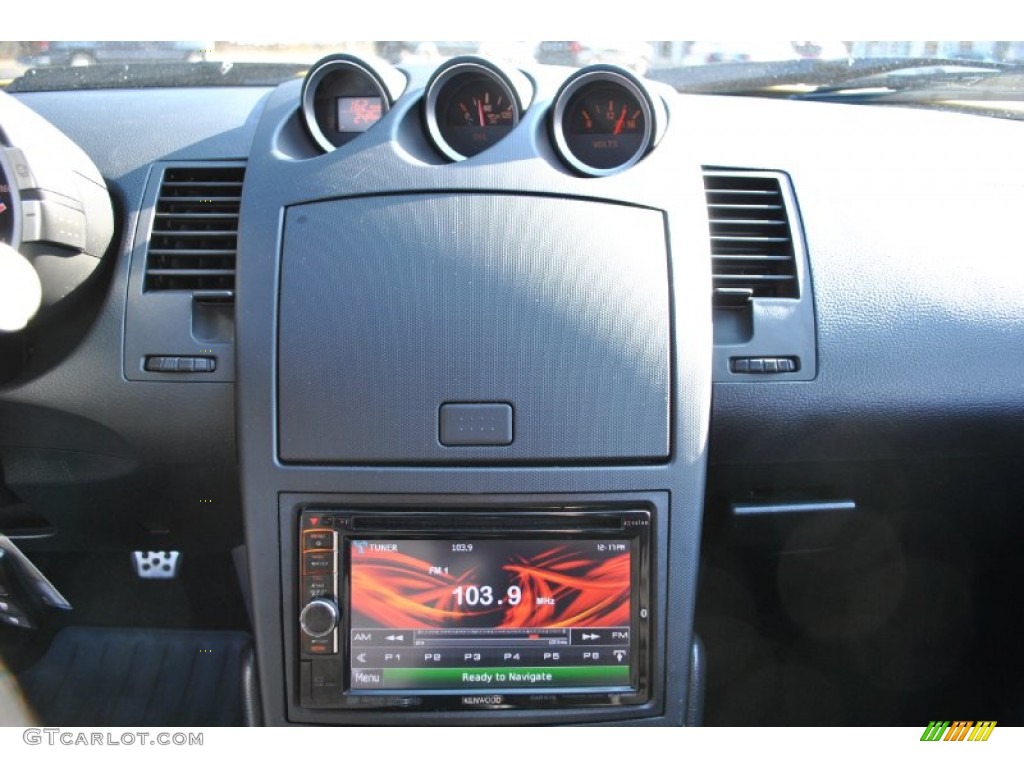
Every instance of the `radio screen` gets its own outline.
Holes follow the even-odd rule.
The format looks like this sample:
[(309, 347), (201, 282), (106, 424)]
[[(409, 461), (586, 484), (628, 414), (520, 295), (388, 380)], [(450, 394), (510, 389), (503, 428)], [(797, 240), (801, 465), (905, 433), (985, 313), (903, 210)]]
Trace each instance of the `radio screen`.
[(574, 689), (630, 690), (633, 682), (633, 546), (628, 539), (542, 539), (414, 540), (390, 539), (348, 539), (349, 585), (350, 689), (353, 693), (377, 691), (461, 691), (482, 689), (525, 693), (533, 690)]

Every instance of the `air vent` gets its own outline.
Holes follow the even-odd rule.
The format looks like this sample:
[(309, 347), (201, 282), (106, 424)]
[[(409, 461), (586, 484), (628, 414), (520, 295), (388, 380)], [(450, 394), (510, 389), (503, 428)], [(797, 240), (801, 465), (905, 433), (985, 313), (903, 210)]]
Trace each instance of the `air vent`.
[(751, 171), (726, 171), (705, 169), (704, 178), (711, 236), (714, 303), (718, 306), (744, 304), (751, 298), (799, 298), (799, 289), (796, 271), (794, 242), (787, 203), (789, 196), (788, 180), (780, 174)]
[(234, 292), (238, 221), (242, 185), (245, 168), (228, 167), (166, 168), (156, 204), (150, 239), (144, 287), (144, 291), (176, 291), (207, 292), (210, 297), (231, 298)]

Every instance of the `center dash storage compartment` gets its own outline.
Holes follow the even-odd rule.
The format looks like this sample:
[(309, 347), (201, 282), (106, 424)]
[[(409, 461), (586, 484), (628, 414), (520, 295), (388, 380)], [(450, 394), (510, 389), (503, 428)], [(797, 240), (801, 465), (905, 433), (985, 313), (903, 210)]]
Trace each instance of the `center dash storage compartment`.
[[(624, 205), (524, 195), (414, 194), (345, 199), (292, 206), (286, 212), (281, 275), (278, 360), (279, 456), (284, 463), (378, 463), (660, 461), (669, 457), (670, 319), (665, 221), (662, 211)], [(486, 436), (465, 446), (440, 435), (442, 405), (493, 405), (482, 414), (511, 414), (510, 442), (489, 445)], [(496, 422), (471, 422), (480, 431)]]

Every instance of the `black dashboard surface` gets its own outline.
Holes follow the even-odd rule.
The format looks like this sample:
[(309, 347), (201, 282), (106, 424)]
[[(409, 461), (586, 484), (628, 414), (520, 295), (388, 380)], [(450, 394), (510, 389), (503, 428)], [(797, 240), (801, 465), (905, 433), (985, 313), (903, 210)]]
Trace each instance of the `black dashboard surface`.
[[(793, 179), (808, 245), (816, 311), (820, 376), (809, 384), (716, 384), (712, 459), (719, 463), (759, 461), (758, 434), (786, 450), (796, 461), (828, 456), (839, 460), (982, 453), (1018, 448), (1023, 407), (1017, 386), (1024, 356), (1015, 341), (1021, 330), (1019, 267), (1005, 233), (1022, 196), (1020, 159), (1007, 151), (1022, 130), (1017, 122), (926, 110), (799, 103), (729, 97), (679, 96), (675, 105), (676, 125), (705, 166), (783, 170)], [(150, 163), (160, 160), (241, 160), (247, 157), (266, 88), (22, 93), (17, 97), (66, 132), (93, 158), (112, 187), (119, 209), (122, 238), (131, 237)], [(112, 346), (104, 341), (95, 349), (87, 336), (81, 349), (43, 379), (52, 383)], [(87, 374), (101, 390), (132, 392), (106, 365)], [(120, 290), (111, 290), (94, 334), (122, 317)], [(74, 412), (89, 411), (93, 399), (76, 390)], [(154, 455), (168, 449), (180, 435), (163, 434)], [(950, 439), (931, 441), (930, 422)], [(124, 278), (123, 262), (110, 278), (116, 283)], [(27, 395), (45, 382), (37, 380), (21, 390)], [(146, 444), (145, 435), (134, 435), (133, 444)], [(38, 403), (53, 406), (52, 394)]]

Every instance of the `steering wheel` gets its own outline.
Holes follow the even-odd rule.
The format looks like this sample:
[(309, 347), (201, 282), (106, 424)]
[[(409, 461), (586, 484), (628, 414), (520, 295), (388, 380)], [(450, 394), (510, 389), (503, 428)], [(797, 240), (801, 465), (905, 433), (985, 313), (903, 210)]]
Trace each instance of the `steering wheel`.
[(113, 211), (105, 182), (90, 158), (68, 137), (14, 97), (0, 91), (0, 332), (20, 332), (36, 319), (40, 319), (78, 289), (96, 269), (107, 250), (113, 234)]

